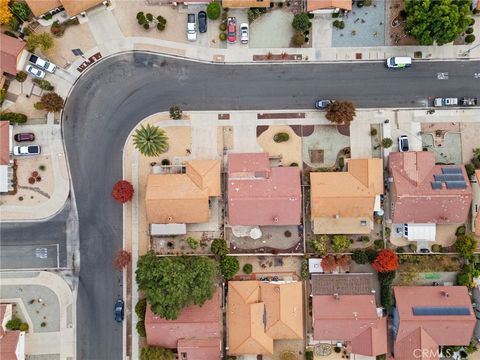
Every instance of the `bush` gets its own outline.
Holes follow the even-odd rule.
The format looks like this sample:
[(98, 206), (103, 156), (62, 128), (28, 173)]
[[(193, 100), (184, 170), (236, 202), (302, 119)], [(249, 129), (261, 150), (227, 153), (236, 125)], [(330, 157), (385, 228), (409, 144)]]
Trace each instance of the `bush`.
[(351, 244), (349, 239), (344, 235), (334, 235), (332, 241), (332, 248), (334, 252), (344, 252), (348, 250)]
[(37, 110), (44, 110), (44, 104), (43, 106), (42, 102), (39, 101), (39, 102), (34, 103), (34, 108)]
[(41, 79), (34, 78), (32, 81), (36, 84), (43, 90), (49, 91), (53, 91), (54, 89), (54, 87), (49, 81)]
[(390, 272), (378, 273), (378, 278), (380, 283), (381, 289), (380, 293), (381, 301), (382, 306), (387, 310), (391, 309), (393, 304), (392, 297), (392, 284), (395, 277), (395, 271)]
[(146, 333), (144, 320), (141, 320), (137, 322), (136, 327), (137, 332), (140, 337), (146, 337)]
[(161, 165), (165, 166), (169, 166), (171, 163), (169, 159), (164, 159), (161, 161)]
[(228, 280), (232, 279), (239, 270), (240, 269), (239, 262), (237, 258), (238, 257), (230, 256), (223, 256), (220, 261), (220, 270), (225, 279)]
[(153, 21), (153, 15), (151, 13), (147, 13), (145, 16), (146, 18), (149, 22)]
[(289, 135), (290, 134), (281, 132), (274, 135), (273, 140), (278, 143), (285, 142), (289, 140)]
[(305, 34), (302, 32), (296, 32), (292, 37), (291, 42), (293, 47), (300, 47), (305, 44), (306, 40)]
[(219, 40), (222, 41), (226, 41), (227, 39), (227, 34), (225, 32), (221, 32), (219, 35)]
[(465, 235), (466, 233), (466, 226), (464, 225), (459, 226), (456, 230), (455, 235), (458, 237), (462, 235)]
[(8, 121), (12, 124), (16, 123), (19, 124), (25, 123), (27, 121), (27, 117), (25, 114), (19, 113), (8, 112), (0, 115), (0, 120), (3, 120)]
[(220, 32), (221, 30), (222, 32), (227, 30), (227, 24), (225, 22), (221, 22), (223, 23), (220, 23), (219, 28)]
[(329, 239), (327, 235), (321, 235), (323, 236), (318, 236), (311, 241), (311, 246), (316, 255), (321, 256), (325, 256), (327, 253), (327, 243), (328, 239)]
[(471, 164), (470, 163), (465, 165), (465, 169), (467, 173), (468, 177), (470, 177), (474, 175), (475, 173), (475, 167)]
[(243, 266), (243, 272), (246, 274), (251, 274), (253, 270), (253, 265), (248, 263)]
[(221, 6), (219, 2), (214, 1), (210, 3), (209, 3), (207, 7), (207, 17), (212, 20), (215, 20), (219, 18), (221, 14)]
[(469, 22), (469, 26), (473, 26), (475, 23), (475, 19), (474, 18), (470, 18)]
[(393, 144), (393, 140), (390, 138), (386, 138), (382, 139), (382, 146), (385, 148), (390, 148)]
[(186, 241), (190, 248), (194, 250), (198, 248), (200, 245), (200, 241), (192, 237), (188, 237), (187, 236)]
[(25, 331), (24, 332), (28, 331), (29, 327), (30, 326), (26, 323), (21, 323), (19, 327), (20, 332), (21, 331)]
[(365, 264), (369, 263), (369, 259), (366, 252), (363, 250), (357, 249), (353, 251), (352, 258), (357, 264)]
[(309, 265), (308, 260), (306, 257), (302, 260), (301, 267), (301, 278), (304, 280), (308, 280), (309, 278)]
[(162, 31), (166, 28), (166, 25), (162, 23), (159, 22), (156, 27), (157, 27), (157, 30)]
[(470, 27), (471, 28), (466, 28), (468, 29), (464, 32), (467, 34), (473, 34), (474, 30), (474, 29)]
[(367, 7), (371, 6), (373, 4), (373, 0), (364, 0), (364, 6)]
[(370, 237), (366, 235), (360, 237), (360, 241), (365, 242), (363, 243), (368, 243), (370, 241)]
[(39, 170), (44, 171), (46, 170), (46, 166), (42, 164), (39, 166)]
[(212, 241), (211, 248), (212, 253), (218, 256), (225, 256), (227, 253), (228, 255), (228, 249), (226, 241), (222, 239), (215, 239)]
[(57, 112), (61, 111), (64, 107), (64, 99), (60, 96), (57, 94), (53, 92), (49, 92), (42, 95), (40, 102), (41, 102), (45, 110), (49, 112)]
[(396, 250), (397, 254), (401, 254), (405, 252), (403, 251), (405, 251), (403, 247), (398, 247)]
[(344, 29), (345, 25), (345, 23), (341, 20), (336, 20), (333, 22), (333, 26), (339, 29)]
[(140, 11), (142, 12), (138, 12), (136, 16), (137, 20), (138, 20), (145, 17), (144, 12)]
[(146, 311), (147, 303), (146, 298), (142, 298), (144, 299), (139, 299), (136, 305), (135, 306), (135, 312), (137, 316), (140, 320), (145, 320)]
[(441, 252), (442, 250), (442, 246), (439, 244), (433, 244), (431, 248), (432, 252)]
[(22, 320), (17, 317), (13, 316), (11, 320), (9, 320), (6, 324), (6, 328), (9, 330), (16, 331), (14, 330), (19, 330), (21, 325), (22, 325)]
[(311, 349), (305, 351), (305, 359), (308, 360), (314, 360), (314, 354), (313, 350), (309, 350)]
[(370, 132), (371, 137), (372, 136), (376, 136), (378, 132), (376, 128), (372, 128)]
[(365, 250), (369, 263), (373, 263), (376, 258), (378, 254), (378, 251), (375, 249), (370, 248)]
[(416, 252), (417, 250), (417, 245), (415, 244), (409, 244), (409, 248), (411, 252)]
[(181, 109), (178, 105), (172, 105), (169, 110), (170, 116), (171, 119), (178, 120), (182, 118), (183, 111)]
[(148, 30), (150, 27), (149, 23), (147, 22), (146, 21), (143, 25), (143, 28), (146, 30)]
[(379, 239), (380, 240), (375, 240), (374, 242), (374, 246), (376, 250), (380, 250), (384, 249), (385, 246), (383, 245), (385, 244), (383, 240)]
[(111, 196), (117, 201), (121, 203), (125, 203), (132, 200), (134, 192), (134, 189), (131, 183), (125, 180), (121, 180), (114, 184), (114, 185), (112, 189)]
[(142, 14), (139, 18), (137, 13), (137, 20), (139, 25), (142, 26), (147, 23), (147, 21), (144, 15), (143, 16), (143, 12)]
[(43, 322), (39, 325), (42, 327), (46, 327), (47, 323), (45, 322)]
[(468, 44), (470, 44), (474, 42), (476, 38), (475, 39), (475, 35), (471, 34), (467, 35), (465, 38), (465, 42)]
[(340, 353), (341, 352), (341, 348), (337, 346), (334, 347), (334, 352), (336, 353)]
[(51, 29), (51, 32), (54, 36), (59, 37), (63, 36), (64, 33), (66, 29), (66, 25), (64, 23), (60, 24), (59, 21), (55, 21), (52, 25), (50, 31)]
[(30, 14), (30, 10), (26, 3), (20, 2), (15, 2), (11, 7), (12, 12), (18, 16), (24, 21), (28, 20), (28, 18)]
[(307, 13), (305, 13), (295, 14), (292, 23), (293, 28), (298, 31), (302, 31), (302, 32), (308, 29), (310, 21)]
[(339, 165), (340, 169), (343, 169), (345, 165), (345, 161), (343, 157), (340, 157), (338, 163), (339, 161)]
[(14, 16), (9, 20), (8, 25), (9, 30), (14, 31), (16, 31), (18, 28), (20, 24), (19, 19), (18, 21), (17, 17)]
[(23, 71), (19, 71), (16, 75), (16, 80), (22, 83), (23, 82), (27, 79), (27, 73)]

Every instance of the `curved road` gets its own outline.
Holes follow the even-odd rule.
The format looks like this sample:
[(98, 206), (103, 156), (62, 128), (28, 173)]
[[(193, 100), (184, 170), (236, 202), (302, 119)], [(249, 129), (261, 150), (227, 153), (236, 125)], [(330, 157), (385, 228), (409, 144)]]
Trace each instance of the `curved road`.
[[(122, 359), (122, 327), (114, 322), (113, 306), (116, 298), (122, 294), (121, 275), (111, 267), (113, 255), (122, 245), (122, 207), (111, 199), (110, 193), (113, 184), (122, 177), (122, 149), (127, 136), (139, 121), (151, 114), (167, 110), (173, 104), (179, 104), (184, 110), (297, 109), (311, 108), (316, 98), (350, 99), (359, 107), (424, 107), (429, 96), (450, 96), (479, 95), (480, 80), (474, 78), (474, 73), (480, 70), (478, 61), (448, 62), (416, 62), (412, 68), (405, 71), (388, 71), (381, 63), (269, 65), (214, 65), (169, 58), (147, 53), (134, 52), (103, 59), (80, 78), (68, 98), (64, 113), (64, 135), (79, 215), (81, 264), (80, 268), (77, 311), (77, 355), (79, 359), (97, 360)], [(449, 80), (437, 80), (437, 72), (449, 72)]]

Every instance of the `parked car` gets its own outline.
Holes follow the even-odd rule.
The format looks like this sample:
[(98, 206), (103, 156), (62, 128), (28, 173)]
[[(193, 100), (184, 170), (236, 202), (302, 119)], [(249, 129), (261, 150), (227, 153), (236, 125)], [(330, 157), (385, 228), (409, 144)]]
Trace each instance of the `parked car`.
[(200, 11), (198, 14), (198, 22), (199, 32), (201, 33), (205, 33), (207, 30), (207, 15), (205, 11)]
[(411, 67), (412, 63), (412, 58), (410, 57), (391, 57), (387, 58), (385, 63), (386, 67), (395, 69), (406, 68)]
[(398, 147), (400, 152), (405, 152), (409, 151), (409, 147), (408, 136), (406, 135), (400, 135), (398, 138)]
[(320, 99), (322, 100), (317, 100), (315, 103), (315, 108), (318, 109), (325, 109), (329, 106), (328, 105), (332, 104), (335, 100), (329, 99)]
[(40, 79), (44, 79), (45, 75), (46, 75), (45, 72), (37, 68), (32, 65), (27, 65), (25, 69), (27, 73), (28, 73), (35, 77)]
[(115, 321), (120, 322), (122, 322), (124, 319), (124, 301), (121, 299), (117, 299), (117, 300), (115, 304)]
[(434, 101), (434, 105), (435, 107), (450, 106), (458, 106), (458, 98), (435, 98)]
[(188, 14), (187, 17), (187, 37), (188, 41), (196, 41), (197, 37), (196, 24), (196, 19), (195, 14)]
[(478, 99), (474, 97), (462, 97), (460, 101), (460, 105), (465, 106), (476, 106), (478, 103)]
[(249, 25), (246, 23), (242, 23), (240, 26), (240, 39), (242, 44), (247, 44), (249, 40)]
[(228, 17), (227, 24), (227, 38), (228, 42), (233, 43), (237, 42), (236, 41), (236, 18), (234, 17)]
[(19, 133), (14, 135), (14, 140), (18, 142), (33, 141), (35, 140), (35, 135), (32, 133)]
[(420, 251), (422, 253), (431, 253), (431, 251), (427, 248), (421, 248)]
[(37, 56), (32, 54), (29, 59), (30, 62), (43, 70), (48, 71), (46, 72), (54, 73), (57, 67), (56, 66), (56, 65), (49, 62)]
[(14, 146), (13, 151), (14, 155), (21, 156), (35, 155), (39, 155), (41, 153), (41, 149), (39, 145), (30, 145), (26, 146)]

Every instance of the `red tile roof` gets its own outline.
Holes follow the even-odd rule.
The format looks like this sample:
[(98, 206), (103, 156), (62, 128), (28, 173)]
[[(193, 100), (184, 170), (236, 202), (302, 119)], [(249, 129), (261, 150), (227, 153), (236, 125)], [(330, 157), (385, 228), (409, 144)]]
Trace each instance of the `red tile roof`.
[(0, 360), (18, 360), (16, 354), (17, 345), (19, 341), (20, 337), (20, 331), (7, 331), (0, 339)]
[[(468, 345), (471, 339), (476, 321), (467, 287), (462, 286), (419, 286), (415, 287), (394, 287), (394, 291), (399, 322), (395, 343), (395, 360), (410, 360), (415, 356), (414, 351), (420, 348), (437, 350), (440, 345)], [(443, 308), (454, 307), (465, 307), (469, 309), (470, 315), (413, 315), (413, 307)]]
[[(394, 152), (389, 154), (389, 169), (394, 181), (392, 195), (393, 199), (392, 218), (393, 223), (426, 223), (451, 224), (464, 223), (468, 215), (472, 198), (472, 191), (464, 166), (435, 165), (435, 156), (433, 152), (423, 151), (425, 152)], [(441, 189), (433, 189), (431, 183), (434, 179), (434, 175), (442, 175), (442, 168), (451, 168), (456, 167), (461, 168), (463, 177), (466, 183), (466, 189), (447, 189), (444, 182)]]
[(12, 75), (17, 75), (17, 60), (18, 56), (26, 46), (26, 42), (20, 39), (14, 38), (5, 34), (1, 33), (0, 36), (0, 75), (5, 72)]
[(250, 153), (247, 154), (228, 154), (228, 221), (230, 225), (296, 225), (301, 223), (301, 206), (302, 200), (300, 178), (300, 173), (298, 167), (278, 167), (270, 168), (267, 153), (254, 154)]
[[(182, 339), (178, 340), (177, 347), (177, 351), (180, 359), (193, 360), (211, 360), (220, 359), (221, 353), (221, 343), (220, 338), (211, 338), (207, 339)], [(184, 353), (186, 357), (182, 357), (182, 353)]]
[(10, 125), (9, 121), (0, 121), (0, 165), (7, 165), (9, 164), (10, 154)]
[(368, 356), (375, 356), (387, 353), (387, 328), (386, 317), (379, 317), (377, 313), (375, 299), (374, 295), (340, 295), (336, 297), (332, 295), (323, 295), (313, 296), (313, 316), (314, 340), (343, 340), (351, 343), (351, 349), (352, 353)]
[[(221, 309), (220, 300), (221, 292), (219, 287), (213, 298), (205, 302), (202, 307), (192, 305), (182, 310), (179, 316), (176, 320), (166, 320), (161, 318), (153, 313), (149, 305), (147, 305), (145, 320), (145, 325), (147, 341), (148, 345), (155, 346), (159, 346), (172, 349), (182, 347), (183, 349), (198, 347), (197, 356), (192, 358), (188, 357), (187, 360), (196, 359), (200, 360), (204, 359), (207, 360), (220, 358), (220, 348), (217, 346), (218, 356), (214, 357), (208, 356), (213, 352), (212, 345), (214, 340), (220, 341), (221, 335)], [(203, 341), (195, 342), (188, 342), (194, 339), (200, 339)], [(180, 340), (189, 340), (186, 342), (180, 342)], [(190, 349), (189, 352), (194, 351)]]

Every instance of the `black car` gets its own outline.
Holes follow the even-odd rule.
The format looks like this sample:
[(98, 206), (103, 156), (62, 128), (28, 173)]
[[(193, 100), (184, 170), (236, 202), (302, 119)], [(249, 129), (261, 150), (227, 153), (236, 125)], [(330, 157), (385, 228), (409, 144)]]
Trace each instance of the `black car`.
[(118, 299), (115, 304), (115, 321), (120, 322), (122, 322), (124, 318), (124, 302), (122, 299)]
[(32, 133), (19, 133), (14, 135), (14, 140), (17, 142), (34, 141), (35, 139), (35, 135)]
[(199, 32), (201, 33), (205, 33), (207, 30), (207, 15), (205, 11), (200, 11), (198, 14), (198, 22)]

